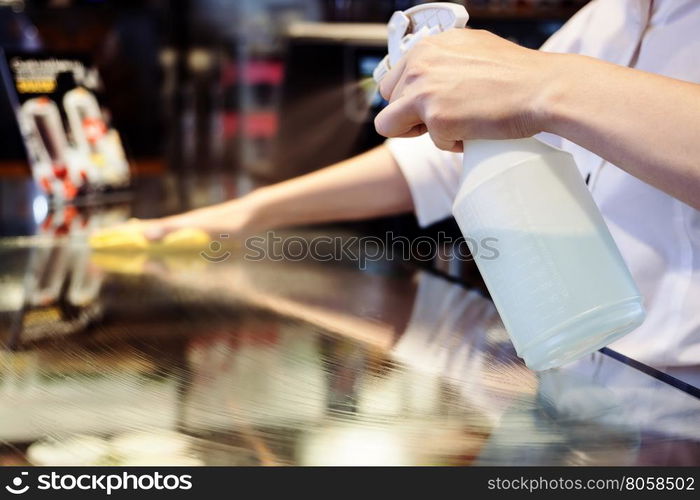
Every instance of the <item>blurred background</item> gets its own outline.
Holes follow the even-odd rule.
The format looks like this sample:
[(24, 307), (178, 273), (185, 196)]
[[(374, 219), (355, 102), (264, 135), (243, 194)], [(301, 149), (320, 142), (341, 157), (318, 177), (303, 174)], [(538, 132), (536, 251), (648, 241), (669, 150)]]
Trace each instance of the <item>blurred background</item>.
[[(256, 186), (297, 176), (366, 150), (381, 142), (371, 123), (382, 102), (367, 77), (386, 51), (385, 24), (392, 12), (421, 2), (406, 0), (262, 0), (144, 1), (70, 0), (4, 1), (0, 1), (0, 42), (5, 50), (36, 50), (55, 54), (88, 54), (100, 70), (104, 84), (104, 105), (127, 150), (132, 176), (130, 215), (151, 217), (225, 200), (248, 192)], [(537, 47), (586, 2), (582, 0), (474, 0), (467, 3), (472, 28), (486, 28), (529, 47)], [(5, 91), (0, 106), (0, 208), (3, 234), (33, 233), (33, 221), (31, 181), (23, 144)], [(403, 219), (364, 224), (365, 231), (388, 224), (404, 233), (417, 232), (411, 216)]]

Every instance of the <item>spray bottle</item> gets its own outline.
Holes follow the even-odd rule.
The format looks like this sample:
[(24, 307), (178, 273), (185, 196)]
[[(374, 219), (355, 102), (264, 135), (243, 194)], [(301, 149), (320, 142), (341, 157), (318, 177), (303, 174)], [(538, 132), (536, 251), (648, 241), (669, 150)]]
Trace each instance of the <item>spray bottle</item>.
[[(605, 346), (633, 330), (643, 322), (645, 315), (641, 295), (571, 155), (533, 138), (512, 140), (483, 140), (465, 141), (460, 187), (452, 208), (454, 217), (467, 241), (496, 240), (497, 255), (480, 256), (475, 248), (472, 254), (518, 354), (531, 369), (540, 370), (561, 366)], [(388, 54), (375, 69), (373, 77), (378, 82), (416, 42), (425, 37), (453, 28), (465, 28), (469, 15), (463, 6), (449, 3), (429, 3), (393, 13), (388, 25)]]

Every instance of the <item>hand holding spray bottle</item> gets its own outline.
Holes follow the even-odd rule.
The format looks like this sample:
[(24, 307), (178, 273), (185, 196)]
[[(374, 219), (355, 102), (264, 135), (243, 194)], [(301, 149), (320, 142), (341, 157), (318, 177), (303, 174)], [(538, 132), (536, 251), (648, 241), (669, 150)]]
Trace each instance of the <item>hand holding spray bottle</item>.
[[(453, 214), (464, 236), (476, 241), (495, 237), (498, 256), (485, 258), (475, 253), (474, 258), (518, 354), (531, 369), (540, 370), (561, 366), (605, 346), (633, 330), (643, 322), (645, 315), (641, 296), (617, 247), (570, 154), (532, 138), (511, 140), (483, 140), (465, 141), (462, 173), (459, 190), (453, 205)], [(388, 54), (375, 69), (373, 76), (378, 83), (409, 49), (422, 38), (453, 28), (464, 28), (469, 16), (464, 6), (447, 3), (429, 3), (393, 13), (388, 25)]]

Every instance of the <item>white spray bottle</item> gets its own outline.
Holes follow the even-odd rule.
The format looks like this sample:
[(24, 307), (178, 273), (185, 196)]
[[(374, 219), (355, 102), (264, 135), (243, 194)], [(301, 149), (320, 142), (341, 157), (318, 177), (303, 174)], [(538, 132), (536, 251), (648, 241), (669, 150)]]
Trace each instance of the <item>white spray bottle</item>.
[[(570, 154), (533, 138), (512, 140), (483, 140), (465, 141), (462, 178), (452, 213), (466, 239), (478, 242), (490, 237), (489, 246), (497, 249), (496, 254), (479, 255), (479, 244), (472, 249), (474, 258), (518, 354), (531, 369), (540, 370), (561, 366), (605, 346), (633, 330), (643, 322), (645, 315), (641, 296), (617, 247)], [(429, 3), (393, 13), (388, 25), (388, 54), (375, 69), (373, 76), (377, 83), (416, 42), (425, 37), (453, 28), (464, 28), (469, 17), (464, 6), (447, 3)]]

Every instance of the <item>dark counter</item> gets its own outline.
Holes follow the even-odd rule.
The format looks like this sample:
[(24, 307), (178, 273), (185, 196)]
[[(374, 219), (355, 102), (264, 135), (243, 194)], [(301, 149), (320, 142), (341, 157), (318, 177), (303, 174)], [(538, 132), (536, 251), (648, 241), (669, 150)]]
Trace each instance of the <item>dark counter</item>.
[[(219, 248), (208, 253), (134, 254), (92, 254), (80, 237), (59, 240), (37, 237), (4, 240), (0, 247), (0, 392), (0, 444), (3, 463), (68, 464), (435, 464), (696, 465), (700, 463), (700, 401), (693, 387), (609, 353), (597, 353), (564, 368), (535, 374), (516, 357), (492, 303), (481, 293), (404, 263), (374, 258), (362, 265), (338, 251), (322, 263), (301, 254), (317, 234), (306, 230), (283, 252), (252, 261), (250, 250)], [(343, 242), (354, 235), (337, 233)]]

